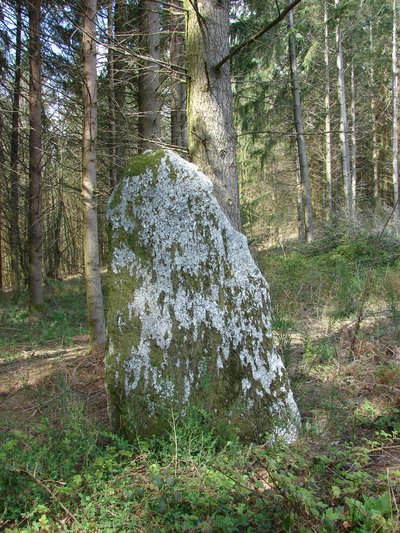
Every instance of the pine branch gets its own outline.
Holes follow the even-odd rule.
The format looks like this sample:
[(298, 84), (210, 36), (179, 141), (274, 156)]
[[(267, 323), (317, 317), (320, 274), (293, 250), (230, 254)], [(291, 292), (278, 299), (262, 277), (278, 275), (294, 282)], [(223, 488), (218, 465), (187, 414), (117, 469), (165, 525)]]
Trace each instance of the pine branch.
[(281, 11), (277, 17), (263, 28), (241, 43), (232, 49), (227, 56), (226, 56), (215, 66), (215, 70), (219, 71), (224, 64), (232, 59), (236, 55), (244, 48), (250, 44), (254, 42), (282, 21), (293, 8), (300, 3), (301, 0), (293, 0), (291, 4)]

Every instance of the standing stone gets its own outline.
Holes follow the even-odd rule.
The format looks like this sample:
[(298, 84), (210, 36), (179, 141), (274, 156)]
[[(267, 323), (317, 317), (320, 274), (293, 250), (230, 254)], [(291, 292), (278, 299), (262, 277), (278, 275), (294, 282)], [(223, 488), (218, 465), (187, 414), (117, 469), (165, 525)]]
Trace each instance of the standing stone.
[(279, 435), (290, 441), (295, 438), (299, 416), (282, 362), (273, 345), (270, 318), (269, 287), (251, 256), (245, 236), (233, 229), (214, 197), (211, 181), (194, 166), (170, 151), (157, 151), (134, 158), (110, 198), (107, 215), (111, 247), (110, 254), (108, 300), (108, 345), (106, 357), (106, 382), (113, 428), (127, 436), (161, 434), (169, 430), (171, 417), (183, 415), (189, 406), (200, 407), (210, 413), (215, 424), (231, 427), (245, 440), (264, 441)]

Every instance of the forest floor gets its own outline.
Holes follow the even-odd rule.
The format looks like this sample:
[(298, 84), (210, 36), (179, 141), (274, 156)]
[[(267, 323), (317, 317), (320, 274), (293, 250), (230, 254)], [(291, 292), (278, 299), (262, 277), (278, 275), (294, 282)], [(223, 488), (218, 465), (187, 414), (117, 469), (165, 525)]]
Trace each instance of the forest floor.
[[(299, 440), (293, 447), (278, 443), (273, 448), (245, 446), (235, 440), (219, 436), (208, 426), (206, 414), (193, 412), (187, 421), (178, 422), (166, 439), (128, 443), (109, 432), (102, 369), (102, 354), (88, 354), (88, 340), (85, 334), (85, 292), (82, 278), (48, 282), (46, 310), (32, 315), (26, 306), (26, 295), (1, 294), (0, 299), (0, 529), (20, 531), (400, 531), (400, 244), (394, 239), (381, 240), (379, 248), (371, 246), (371, 236), (363, 234), (321, 239), (314, 245), (288, 243), (286, 247), (258, 253), (259, 264), (271, 286), (273, 306), (272, 318), (276, 341), (291, 377), (292, 387), (301, 412), (303, 426)], [(353, 340), (358, 312), (366, 300), (360, 330)]]

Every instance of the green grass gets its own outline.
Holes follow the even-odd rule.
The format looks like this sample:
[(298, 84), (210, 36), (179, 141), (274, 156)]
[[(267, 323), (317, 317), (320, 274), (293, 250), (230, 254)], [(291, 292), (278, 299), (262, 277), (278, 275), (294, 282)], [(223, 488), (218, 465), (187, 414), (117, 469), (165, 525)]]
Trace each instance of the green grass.
[(398, 313), (400, 297), (400, 240), (386, 236), (380, 239), (378, 235), (359, 232), (353, 234), (332, 232), (310, 244), (290, 242), (283, 248), (271, 249), (258, 254), (258, 262), (270, 285), (273, 307), (286, 315), (287, 319), (299, 321), (305, 316), (314, 318), (329, 317), (333, 320), (352, 317), (358, 309), (366, 281), (370, 278), (369, 288), (371, 304), (385, 305), (398, 320)]
[(62, 345), (70, 345), (73, 341), (73, 337), (86, 333), (86, 298), (83, 280), (79, 278), (65, 282), (52, 280), (48, 282), (46, 289), (46, 303), (42, 311), (30, 312), (28, 304), (26, 291), (17, 295), (10, 292), (6, 293), (0, 293), (0, 356), (7, 362), (11, 362), (20, 355), (22, 349), (27, 348), (31, 350), (48, 346), (55, 342)]
[[(292, 447), (279, 442), (272, 446), (245, 446), (233, 435), (221, 434), (210, 426), (207, 412), (191, 409), (184, 420), (171, 411), (169, 433), (162, 439), (149, 438), (128, 442), (111, 433), (107, 425), (100, 423), (93, 409), (101, 400), (98, 389), (81, 394), (82, 386), (72, 370), (45, 379), (40, 386), (22, 388), (19, 392), (4, 396), (0, 437), (0, 527), (11, 532), (52, 531), (99, 532), (129, 531), (192, 532), (394, 532), (399, 531), (400, 479), (400, 368), (398, 356), (400, 283), (399, 242), (386, 238), (376, 245), (376, 237), (365, 234), (331, 234), (310, 245), (295, 243), (259, 255), (259, 262), (272, 288), (272, 319), (275, 336), (291, 375), (292, 387), (302, 415), (303, 425), (300, 437)], [(77, 280), (52, 284), (54, 299), (42, 314), (34, 317), (42, 326), (36, 326), (21, 297), (18, 301), (3, 295), (2, 325), (8, 328), (8, 346), (18, 360), (18, 350), (27, 345), (47, 345), (85, 331), (84, 289)], [(368, 279), (372, 279), (366, 311), (355, 350), (350, 350), (351, 329)]]

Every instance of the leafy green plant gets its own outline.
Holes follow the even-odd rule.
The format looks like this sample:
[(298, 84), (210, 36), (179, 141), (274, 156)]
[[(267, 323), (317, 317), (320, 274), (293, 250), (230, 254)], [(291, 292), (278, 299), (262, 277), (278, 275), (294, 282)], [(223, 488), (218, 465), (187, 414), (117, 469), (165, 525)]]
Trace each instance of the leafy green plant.
[(275, 338), (279, 348), (280, 354), (286, 367), (290, 365), (291, 361), (292, 341), (292, 333), (291, 331), (294, 326), (294, 323), (287, 312), (282, 306), (274, 305), (272, 310), (271, 323)]

